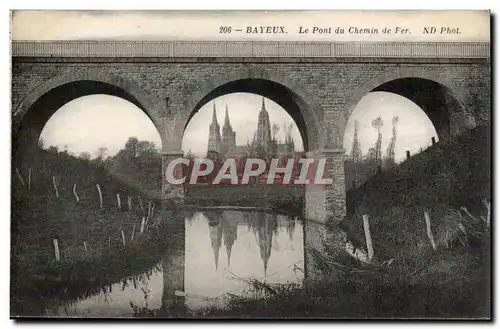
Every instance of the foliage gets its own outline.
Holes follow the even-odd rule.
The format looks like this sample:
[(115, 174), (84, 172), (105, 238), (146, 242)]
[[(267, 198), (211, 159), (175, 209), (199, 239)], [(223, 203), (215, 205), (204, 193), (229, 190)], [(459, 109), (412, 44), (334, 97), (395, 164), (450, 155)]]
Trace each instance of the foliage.
[(475, 216), (485, 211), (484, 200), (488, 201), (490, 197), (489, 140), (489, 127), (478, 127), (452, 141), (436, 144), (423, 153), (414, 156), (393, 169), (380, 173), (356, 189), (347, 192), (348, 215), (342, 222), (343, 229), (347, 231), (353, 243), (364, 246), (362, 215), (368, 214), (376, 253), (389, 256), (390, 251), (413, 246), (423, 241), (427, 241), (424, 218), (424, 211), (429, 213), (437, 244), (445, 244), (453, 240), (460, 239), (463, 230), (468, 228), (464, 220), (464, 216), (468, 217), (463, 208)]
[[(358, 261), (327, 241), (323, 241), (322, 251), (308, 247), (307, 250), (319, 273), (314, 274), (320, 279), (303, 285), (293, 284), (269, 284), (258, 280), (239, 278), (247, 282), (249, 289), (241, 295), (227, 295), (227, 304), (222, 307), (210, 305), (198, 310), (184, 309), (180, 312), (165, 308), (153, 310), (140, 310), (135, 316), (206, 318), (294, 318), (342, 318), (400, 318), (480, 317), (485, 318), (490, 316), (490, 300), (484, 290), (489, 277), (489, 251), (490, 247), (488, 229), (484, 222), (478, 218), (467, 220), (482, 223), (473, 230), (467, 232), (467, 246), (460, 245), (450, 248), (444, 248), (434, 251), (430, 248), (399, 249), (391, 260), (366, 263)], [(477, 233), (481, 236), (480, 240), (476, 240)]]
[[(130, 241), (134, 224), (137, 238), (141, 221), (148, 207), (148, 196), (137, 188), (117, 179), (104, 168), (90, 161), (83, 161), (64, 152), (57, 152), (56, 147), (48, 150), (32, 149), (23, 154), (15, 154), (13, 158), (12, 179), (11, 217), (12, 263), (12, 292), (14, 301), (25, 294), (40, 293), (44, 290), (72, 284), (76, 285), (74, 291), (79, 291), (80, 284), (94, 278), (105, 278), (109, 268), (101, 265), (123, 267), (128, 260), (118, 258), (127, 253), (129, 257), (144, 243), (148, 243), (147, 234), (135, 239), (132, 245)], [(53, 238), (58, 239), (61, 256), (60, 263), (54, 260)], [(99, 208), (99, 198), (95, 184), (101, 185), (103, 197), (103, 208)], [(122, 208), (118, 210), (117, 201), (117, 193), (121, 196)], [(132, 211), (128, 210), (127, 197), (132, 197)], [(122, 230), (128, 242), (125, 248), (122, 244)], [(58, 189), (59, 197), (55, 194), (54, 182)], [(152, 217), (151, 224), (156, 224), (156, 218)], [(74, 192), (78, 194), (79, 200), (75, 197)]]

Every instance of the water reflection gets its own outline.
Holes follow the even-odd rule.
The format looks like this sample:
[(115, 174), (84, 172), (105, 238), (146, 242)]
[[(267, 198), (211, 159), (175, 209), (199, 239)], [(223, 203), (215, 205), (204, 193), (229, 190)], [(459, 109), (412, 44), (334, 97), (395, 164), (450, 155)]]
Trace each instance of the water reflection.
[(249, 289), (248, 278), (254, 278), (271, 284), (294, 283), (302, 284), (304, 277), (304, 229), (302, 221), (297, 218), (283, 215), (260, 212), (215, 210), (197, 212), (188, 216), (172, 227), (165, 239), (175, 239), (176, 248), (170, 248), (161, 258), (161, 262), (154, 268), (141, 275), (126, 278), (122, 281), (103, 288), (99, 294), (73, 303), (48, 309), (46, 315), (67, 316), (118, 317), (134, 315), (132, 305), (141, 308), (157, 309), (181, 303), (193, 309), (210, 305), (224, 306), (226, 294), (241, 294)]
[(85, 299), (47, 308), (44, 315), (62, 317), (68, 316), (87, 317), (129, 317), (133, 315), (133, 311), (131, 304), (154, 309), (160, 308), (162, 304), (163, 278), (161, 266), (156, 266), (146, 273), (134, 277), (128, 278), (122, 281), (102, 288), (99, 293)]
[(237, 294), (250, 287), (245, 279), (252, 278), (271, 283), (303, 282), (303, 273), (293, 269), (297, 267), (303, 267), (304, 258), (302, 225), (299, 220), (282, 215), (259, 212), (219, 211), (197, 212), (186, 226), (186, 249), (185, 278), (186, 304), (191, 307), (196, 307), (198, 299), (211, 299), (212, 304), (220, 304), (224, 294), (229, 293)]

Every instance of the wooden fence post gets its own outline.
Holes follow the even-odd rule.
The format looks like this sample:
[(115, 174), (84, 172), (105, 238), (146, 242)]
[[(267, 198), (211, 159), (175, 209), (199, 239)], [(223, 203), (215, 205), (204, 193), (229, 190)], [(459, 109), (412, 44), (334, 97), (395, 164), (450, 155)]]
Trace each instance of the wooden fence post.
[(100, 208), (104, 207), (103, 206), (103, 200), (101, 188), (99, 184), (96, 184), (97, 189), (99, 194), (100, 202)]
[(486, 199), (483, 199), (483, 202), (486, 208), (487, 208), (487, 211), (486, 224), (489, 229), (490, 224), (491, 210), (491, 206), (489, 202), (488, 203)]
[(28, 171), (28, 190), (30, 190), (31, 184), (31, 168), (29, 168)]
[(58, 244), (58, 240), (57, 239), (53, 239), (54, 248), (56, 261), (59, 262), (60, 260), (60, 253)]
[(131, 236), (131, 241), (135, 240), (134, 239), (136, 225), (134, 222), (133, 227), (133, 228)]
[(122, 241), (124, 246), (126, 245), (125, 237), (124, 232), (125, 231), (121, 230)]
[(118, 208), (121, 209), (121, 201), (119, 193), (117, 193), (117, 200)]
[(368, 215), (364, 215), (362, 216), (363, 220), (363, 224), (366, 242), (366, 244), (368, 255), (368, 260), (370, 261), (373, 259), (374, 255), (374, 251), (373, 246), (370, 229)]
[(145, 212), (142, 201), (141, 197), (138, 197), (140, 206), (143, 212), (144, 214)]
[(433, 249), (435, 250), (437, 249), (433, 234), (431, 228), (431, 224), (430, 217), (428, 213), (429, 212), (424, 212), (424, 216), (426, 225), (427, 236), (428, 236), (430, 243)]
[(141, 225), (140, 230), (141, 235), (144, 231), (145, 219), (145, 217), (142, 217)]
[(77, 202), (78, 202), (80, 201), (76, 191), (76, 182), (73, 187), (73, 193), (75, 197)]
[(132, 211), (132, 199), (129, 195), (127, 199), (128, 201), (128, 205), (129, 211)]
[(86, 242), (84, 240), (84, 244), (85, 252), (88, 253), (88, 250)]
[(56, 196), (58, 199), (59, 195), (58, 190), (56, 182), (55, 176), (53, 176), (53, 184), (55, 191)]
[(16, 168), (16, 172), (19, 179), (23, 187), (24, 186), (25, 186), (24, 180), (23, 179), (18, 168)]

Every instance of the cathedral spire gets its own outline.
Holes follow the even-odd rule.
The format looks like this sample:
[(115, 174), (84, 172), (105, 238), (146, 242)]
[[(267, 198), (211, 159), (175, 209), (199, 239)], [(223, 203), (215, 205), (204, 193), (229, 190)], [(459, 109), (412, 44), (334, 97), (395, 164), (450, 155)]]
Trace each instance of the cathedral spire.
[(214, 256), (215, 266), (216, 270), (218, 269), (219, 251), (221, 246), (222, 238), (221, 214), (216, 212), (207, 212), (203, 214), (208, 220), (210, 240)]
[(230, 122), (228, 110), (228, 106), (226, 103), (226, 109), (225, 114), (224, 125), (222, 129), (222, 133), (221, 140), (222, 138), (221, 149), (221, 156), (225, 156), (227, 152), (234, 148), (236, 146), (235, 133), (232, 128)]
[(272, 147), (271, 142), (272, 138), (271, 133), (271, 127), (269, 119), (269, 115), (265, 107), (265, 100), (262, 96), (262, 105), (260, 113), (259, 111), (257, 130), (256, 135), (256, 139), (254, 143), (255, 151), (254, 155), (260, 158), (266, 156), (271, 151)]
[(224, 128), (225, 127), (229, 127), (229, 128), (231, 127), (228, 111), (228, 107), (226, 103), (225, 118)]
[(213, 252), (215, 265), (216, 271), (218, 268), (220, 247), (221, 245), (222, 229), (218, 223), (216, 226), (210, 227), (210, 233), (211, 245)]
[(268, 259), (265, 259), (264, 262), (264, 277), (267, 277), (267, 273)]
[(230, 268), (230, 261), (231, 257), (232, 245), (230, 244), (226, 244), (226, 245), (227, 260), (228, 268)]
[(213, 104), (213, 116), (211, 124), (210, 122), (209, 137), (207, 153), (211, 151), (214, 151), (218, 153), (220, 152), (221, 144), (221, 140), (220, 127), (217, 120), (217, 116), (215, 102)]
[(218, 124), (217, 119), (216, 108), (215, 101), (213, 104), (213, 114), (212, 123)]

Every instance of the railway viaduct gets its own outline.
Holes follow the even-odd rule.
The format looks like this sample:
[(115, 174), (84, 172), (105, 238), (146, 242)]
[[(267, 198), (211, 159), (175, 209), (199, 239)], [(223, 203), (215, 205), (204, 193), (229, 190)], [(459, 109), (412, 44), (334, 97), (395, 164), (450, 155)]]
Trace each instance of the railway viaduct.
[[(94, 94), (108, 94), (123, 98), (135, 104), (147, 114), (157, 128), (162, 140), (163, 168), (173, 159), (182, 155), (181, 146), (183, 133), (191, 117), (205, 104), (215, 98), (233, 92), (247, 92), (262, 95), (281, 105), (296, 122), (302, 137), (305, 150), (327, 158), (328, 171), (334, 184), (308, 190), (306, 194), (306, 217), (323, 221), (329, 218), (340, 218), (345, 215), (344, 151), (342, 147), (345, 127), (353, 110), (362, 97), (372, 91), (385, 91), (398, 94), (416, 103), (430, 117), (441, 141), (445, 140), (465, 130), (490, 121), (491, 91), (490, 42), (447, 43), (415, 42), (190, 42), (84, 41), (13, 41), (12, 46), (12, 130), (13, 152), (23, 148), (26, 143), (36, 143), (45, 124), (53, 113), (66, 103), (78, 97)], [(182, 203), (183, 189), (179, 186), (168, 185), (163, 179), (162, 196)]]

